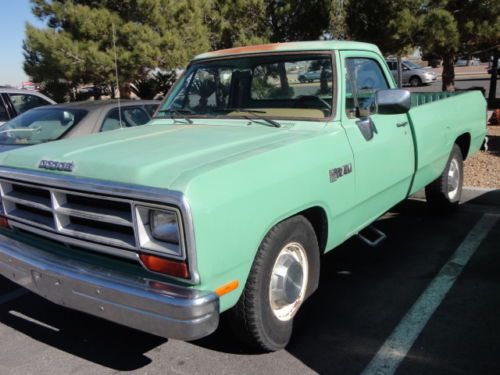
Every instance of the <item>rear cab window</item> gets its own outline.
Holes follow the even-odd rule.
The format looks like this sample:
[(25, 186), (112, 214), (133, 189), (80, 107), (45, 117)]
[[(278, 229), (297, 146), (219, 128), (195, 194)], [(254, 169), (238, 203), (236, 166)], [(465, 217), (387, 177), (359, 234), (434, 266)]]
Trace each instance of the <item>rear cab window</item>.
[(121, 117), (117, 108), (110, 110), (103, 121), (100, 131), (103, 132), (122, 128), (126, 128), (144, 125), (150, 121), (150, 117), (146, 110), (140, 107), (121, 107)]

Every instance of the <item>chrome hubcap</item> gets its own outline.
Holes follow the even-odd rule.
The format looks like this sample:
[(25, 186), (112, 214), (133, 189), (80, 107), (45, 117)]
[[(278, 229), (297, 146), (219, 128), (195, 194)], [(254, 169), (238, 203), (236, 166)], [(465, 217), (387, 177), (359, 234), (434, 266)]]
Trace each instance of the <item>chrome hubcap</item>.
[(448, 196), (450, 200), (452, 200), (456, 198), (459, 189), (460, 173), (458, 162), (456, 159), (452, 159), (450, 163), (450, 166), (448, 172), (447, 186), (448, 188)]
[(269, 298), (272, 312), (280, 321), (288, 321), (295, 315), (304, 299), (307, 287), (308, 273), (308, 263), (305, 250), (301, 244), (297, 243), (288, 243), (280, 252), (273, 267), (271, 277), (269, 291)]

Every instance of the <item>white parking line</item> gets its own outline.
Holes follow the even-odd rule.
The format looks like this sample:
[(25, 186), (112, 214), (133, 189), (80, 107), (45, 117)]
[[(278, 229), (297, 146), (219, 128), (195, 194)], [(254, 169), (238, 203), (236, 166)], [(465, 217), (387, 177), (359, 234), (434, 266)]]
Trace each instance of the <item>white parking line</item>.
[(423, 329), (457, 279), (463, 269), (488, 233), (499, 219), (499, 215), (484, 214), (469, 233), (451, 257), (417, 300), (388, 338), (362, 373), (362, 375), (389, 375), (394, 374)]
[(11, 301), (20, 297), (24, 295), (29, 293), (29, 290), (23, 289), (17, 289), (13, 291), (4, 295), (0, 296), (0, 305)]

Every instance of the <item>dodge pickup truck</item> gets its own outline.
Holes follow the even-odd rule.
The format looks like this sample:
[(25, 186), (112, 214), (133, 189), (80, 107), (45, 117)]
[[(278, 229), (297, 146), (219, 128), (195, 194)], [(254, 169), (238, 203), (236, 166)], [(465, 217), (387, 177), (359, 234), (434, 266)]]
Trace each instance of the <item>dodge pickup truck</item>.
[[(365, 233), (374, 221), (393, 206), (424, 187), (429, 203), (435, 211), (452, 211), (460, 199), (463, 177), (463, 160), (478, 150), (486, 133), (486, 102), (479, 92), (453, 93), (413, 93), (398, 89), (379, 49), (372, 44), (338, 41), (317, 41), (252, 46), (206, 53), (195, 57), (155, 114), (155, 118), (147, 126), (124, 129), (10, 151), (0, 155), (0, 184), (2, 207), (0, 243), (0, 274), (57, 304), (156, 335), (191, 341), (216, 331), (222, 311), (243, 341), (268, 352), (288, 345), (297, 311), (318, 286), (321, 256), (357, 234), (373, 245), (383, 237), (380, 231)], [(319, 71), (319, 81), (303, 82), (298, 75)]]

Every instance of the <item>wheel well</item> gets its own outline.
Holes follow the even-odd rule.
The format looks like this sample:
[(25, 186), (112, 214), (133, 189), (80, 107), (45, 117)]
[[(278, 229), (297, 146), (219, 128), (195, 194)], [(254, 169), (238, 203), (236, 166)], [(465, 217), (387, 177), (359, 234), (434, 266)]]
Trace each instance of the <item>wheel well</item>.
[(417, 78), (420, 82), (421, 81), (423, 80), (417, 75), (412, 75), (409, 80), (410, 82), (413, 78)]
[(471, 141), (471, 137), (469, 133), (464, 133), (456, 139), (455, 143), (459, 146), (464, 160), (466, 159), (469, 151)]
[(321, 254), (325, 251), (328, 234), (328, 222), (325, 210), (320, 207), (316, 206), (298, 213), (298, 215), (302, 215), (307, 218), (313, 227), (317, 237), (319, 249)]

